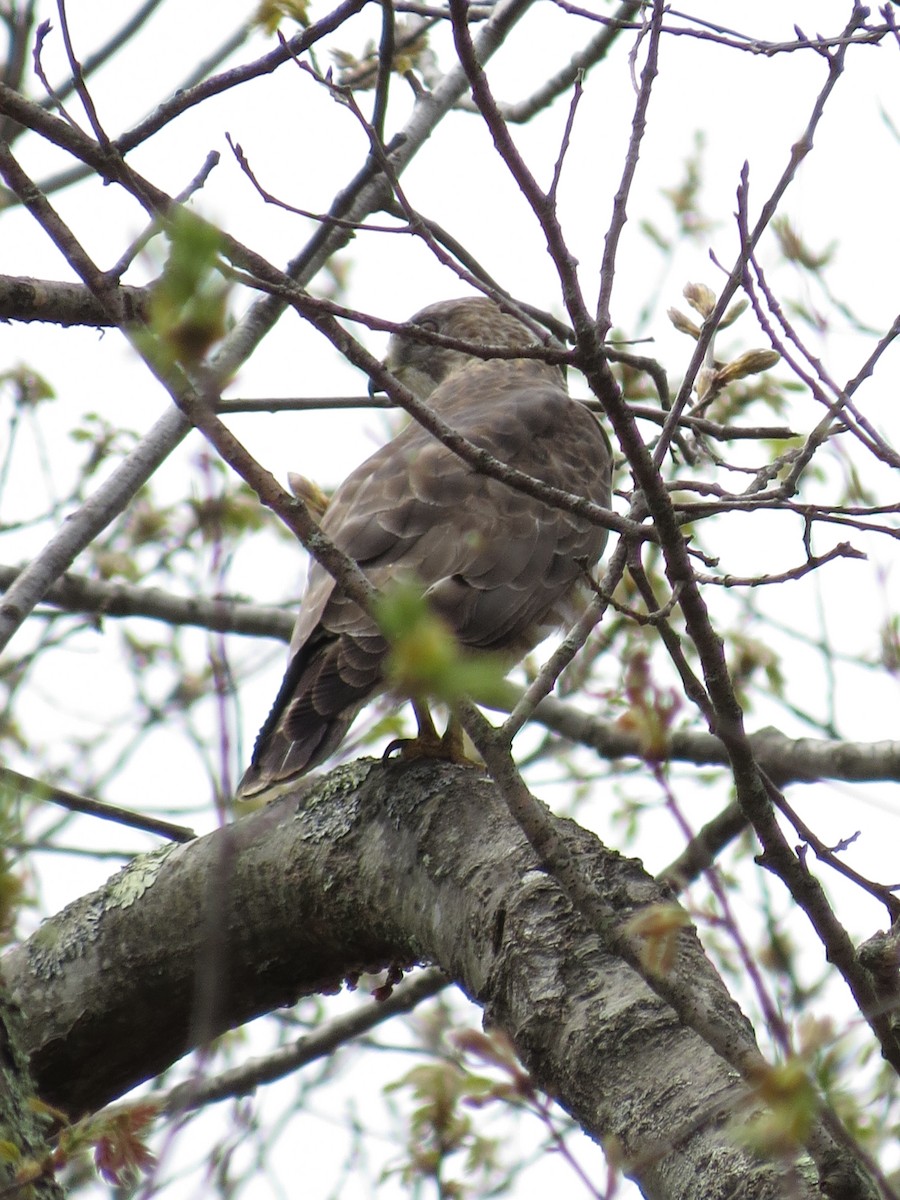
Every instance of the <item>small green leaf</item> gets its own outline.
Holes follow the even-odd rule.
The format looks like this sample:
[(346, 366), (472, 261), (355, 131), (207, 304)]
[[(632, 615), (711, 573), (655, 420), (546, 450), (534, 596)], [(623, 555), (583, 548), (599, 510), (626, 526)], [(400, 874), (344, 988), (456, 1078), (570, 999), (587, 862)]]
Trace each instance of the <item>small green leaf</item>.
[(484, 653), (472, 658), (459, 645), (450, 627), (429, 608), (427, 600), (418, 584), (410, 582), (399, 584), (383, 596), (376, 607), (376, 618), (391, 647), (387, 662), (387, 673), (394, 689), (408, 695), (428, 695), (449, 704), (464, 696), (470, 696), (485, 703), (498, 702), (507, 694), (504, 686), (505, 664), (500, 656)]
[(150, 306), (149, 327), (175, 361), (190, 363), (199, 362), (211, 347), (225, 335), (229, 286), (219, 272), (220, 235), (214, 227), (186, 210), (180, 210), (168, 229), (170, 252), (164, 269), (154, 288)]

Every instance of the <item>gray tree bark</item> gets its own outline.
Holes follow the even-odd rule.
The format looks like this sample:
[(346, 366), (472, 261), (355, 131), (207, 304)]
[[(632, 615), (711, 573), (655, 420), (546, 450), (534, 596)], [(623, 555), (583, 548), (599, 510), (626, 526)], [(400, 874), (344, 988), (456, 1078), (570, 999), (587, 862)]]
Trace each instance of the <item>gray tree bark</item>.
[(64, 1193), (50, 1166), (50, 1149), (46, 1136), (46, 1126), (31, 1103), (35, 1088), (23, 1042), (20, 1017), (4, 986), (0, 985), (0, 1142), (2, 1146), (0, 1157), (0, 1195), (12, 1194), (31, 1195), (37, 1200), (62, 1200)]
[[(218, 1033), (308, 993), (334, 989), (361, 971), (435, 962), (511, 1037), (524, 1064), (591, 1136), (612, 1149), (649, 1200), (760, 1200), (788, 1196), (876, 1196), (872, 1186), (820, 1130), (811, 1145), (814, 1159), (761, 1162), (734, 1138), (733, 1120), (750, 1120), (761, 1107), (750, 1086), (588, 927), (540, 865), (488, 779), (478, 771), (440, 764), (384, 765), (365, 760), (311, 782), (226, 830), (140, 857), (96, 892), (69, 906), (3, 960), (4, 976), (25, 1017), (25, 1035), (39, 1092), (74, 1116), (100, 1107)], [(575, 823), (558, 822), (604, 903), (624, 921), (649, 904), (672, 902), (672, 896), (634, 861), (609, 850)], [(692, 928), (681, 934), (676, 969), (728, 1023), (735, 1058), (757, 1054), (753, 1031), (706, 958)]]

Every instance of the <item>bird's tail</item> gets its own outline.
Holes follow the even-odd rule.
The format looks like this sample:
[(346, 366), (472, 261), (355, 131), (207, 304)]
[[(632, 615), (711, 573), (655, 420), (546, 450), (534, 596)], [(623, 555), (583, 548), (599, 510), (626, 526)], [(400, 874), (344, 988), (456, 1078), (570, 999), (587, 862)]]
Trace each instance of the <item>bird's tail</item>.
[(381, 666), (387, 647), (380, 635), (360, 638), (343, 635), (325, 635), (300, 648), (290, 662), (272, 708), (257, 738), (250, 764), (237, 789), (237, 798), (244, 800), (271, 799), (288, 788), (301, 776), (327, 759), (339, 745), (362, 706), (381, 686)]

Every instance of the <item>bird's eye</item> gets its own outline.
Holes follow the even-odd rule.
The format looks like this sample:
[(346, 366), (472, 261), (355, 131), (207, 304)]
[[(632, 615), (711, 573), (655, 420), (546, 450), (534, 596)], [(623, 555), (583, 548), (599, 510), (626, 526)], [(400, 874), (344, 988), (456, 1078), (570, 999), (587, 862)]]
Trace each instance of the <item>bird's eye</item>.
[(438, 323), (431, 319), (426, 319), (416, 323), (420, 328), (429, 332), (438, 332)]

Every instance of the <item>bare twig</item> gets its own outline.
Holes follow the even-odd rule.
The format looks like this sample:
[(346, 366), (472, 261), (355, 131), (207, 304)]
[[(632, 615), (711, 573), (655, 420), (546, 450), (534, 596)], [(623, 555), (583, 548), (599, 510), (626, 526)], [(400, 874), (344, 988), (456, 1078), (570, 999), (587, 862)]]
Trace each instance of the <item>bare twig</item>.
[(570, 144), (574, 121), (579, 102), (583, 93), (583, 86), (580, 73), (575, 79), (566, 122), (550, 186), (548, 190), (548, 201), (555, 206), (564, 162)]
[[(374, 408), (399, 408), (388, 396), (352, 396), (243, 398), (228, 398), (220, 401), (217, 411), (222, 413), (313, 411), (335, 409)], [(796, 437), (797, 433), (787, 426), (745, 426), (727, 425), (686, 414), (680, 420), (684, 428), (711, 438), (724, 441), (747, 440), (778, 440)], [(665, 420), (665, 412), (645, 405), (631, 404), (630, 409), (638, 419), (661, 425)], [(594, 398), (573, 397), (592, 411), (603, 412), (602, 405)], [(685, 481), (671, 486), (687, 490), (694, 487), (714, 489), (718, 485)], [(0, 316), (8, 315), (2, 311), (3, 298), (2, 287), (4, 278), (0, 275)], [(539, 320), (536, 312), (531, 313)]]
[[(798, 455), (797, 461), (783, 483), (783, 494), (790, 495), (796, 491), (799, 478), (818, 446), (822, 444), (838, 423), (851, 432), (873, 455), (892, 467), (900, 467), (900, 456), (877, 432), (856, 408), (851, 398), (863, 381), (870, 376), (879, 358), (900, 334), (900, 314), (896, 317), (887, 331), (880, 339), (855, 377), (842, 388), (829, 374), (822, 363), (802, 342), (794, 326), (786, 318), (766, 279), (765, 274), (755, 255), (750, 254), (743, 284), (759, 321), (772, 344), (827, 411), (827, 415), (817, 426)], [(760, 302), (750, 271), (751, 267), (769, 308), (789, 340), (812, 367), (814, 375), (805, 370), (783, 338), (778, 336)], [(746, 227), (746, 188), (742, 187), (739, 197), (738, 218), (739, 226)], [(835, 397), (830, 400), (825, 388)]]
[(63, 41), (74, 88), (81, 102), (98, 143), (108, 152), (110, 151), (110, 141), (102, 126), (93, 101), (84, 79), (81, 66), (75, 54), (69, 27), (65, 0), (57, 0), (57, 11), (59, 16)]
[(548, 247), (559, 274), (564, 300), (571, 316), (571, 306), (579, 295), (576, 260), (568, 248), (553, 206), (540, 188), (515, 145), (489, 86), (483, 68), (484, 59), (479, 55), (469, 32), (465, 0), (450, 0), (449, 6), (453, 29), (454, 42), (461, 67), (472, 90), (473, 98), (487, 125), (496, 149), (540, 222), (548, 242)]
[[(799, 816), (780, 791), (772, 796), (778, 808), (788, 819), (798, 834), (813, 850), (817, 858), (854, 883), (885, 906), (892, 924), (900, 918), (900, 897), (893, 895), (894, 891), (900, 890), (900, 883), (888, 886), (875, 883), (861, 875), (841, 859), (835, 849), (826, 845)], [(843, 848), (859, 834), (845, 840)]]
[(664, 460), (679, 417), (688, 402), (698, 372), (703, 363), (716, 330), (743, 278), (748, 260), (776, 212), (784, 194), (795, 177), (799, 166), (812, 149), (813, 139), (827, 103), (843, 71), (845, 57), (851, 36), (864, 19), (864, 9), (855, 6), (837, 50), (828, 59), (828, 76), (814, 103), (812, 112), (802, 135), (792, 146), (789, 160), (775, 186), (761, 209), (760, 214), (747, 239), (742, 241), (736, 261), (718, 297), (715, 307), (704, 323), (677, 397), (654, 453), (654, 462), (660, 464)]
[(627, 219), (628, 200), (637, 168), (653, 83), (658, 71), (658, 55), (660, 34), (665, 5), (664, 0), (654, 0), (650, 22), (647, 55), (641, 77), (641, 83), (632, 120), (632, 128), (620, 183), (614, 199), (612, 216), (605, 238), (604, 251), (600, 271), (600, 290), (597, 307), (597, 321), (599, 336), (605, 338), (612, 324), (610, 307), (619, 241)]
[(623, 573), (627, 551), (625, 540), (619, 543), (611, 558), (602, 580), (580, 619), (544, 664), (534, 679), (520, 698), (502, 726), (502, 735), (511, 742), (517, 732), (532, 717), (537, 706), (552, 690), (561, 674), (579, 652), (602, 617), (611, 596)]
[[(663, 33), (670, 37), (687, 37), (756, 55), (771, 57), (782, 54), (794, 54), (800, 51), (811, 51), (818, 54), (850, 44), (877, 44), (891, 31), (890, 10), (885, 7), (881, 14), (887, 17), (886, 25), (871, 27), (862, 26), (859, 31), (849, 35), (845, 32), (831, 37), (821, 36), (808, 37), (799, 33), (795, 39), (789, 41), (773, 42), (736, 31), (724, 25), (702, 19), (693, 14), (669, 8), (666, 16), (690, 23), (678, 26), (670, 21), (663, 25)], [(553, 0), (563, 12), (579, 16), (596, 23), (607, 24), (611, 19), (567, 0)], [(636, 23), (624, 23), (623, 27), (629, 29), (641, 29)]]
[(37, 27), (33, 55), (33, 62), (35, 73), (47, 92), (48, 96), (65, 121), (75, 129), (79, 128), (77, 123), (65, 107), (61, 100), (53, 90), (43, 68), (42, 58), (43, 44), (51, 28), (50, 21), (44, 21)]
[(780, 573), (755, 576), (741, 577), (728, 574), (718, 575), (696, 574), (698, 583), (718, 585), (726, 588), (737, 587), (756, 587), (793, 581), (804, 577), (813, 571), (838, 558), (866, 559), (866, 555), (848, 543), (842, 542), (823, 555), (809, 557), (803, 564)]
[(28, 777), (8, 768), (0, 766), (0, 786), (12, 789), (39, 802), (46, 802), (58, 805), (72, 812), (80, 813), (159, 836), (175, 842), (183, 843), (194, 839), (196, 835), (191, 829), (148, 815), (138, 813), (76, 794), (56, 786)]
[(382, 0), (382, 27), (378, 58), (378, 65), (371, 125), (380, 144), (384, 144), (385, 123), (390, 82), (394, 64), (395, 42), (395, 21), (392, 0)]
[(413, 231), (405, 227), (392, 226), (362, 221), (345, 220), (327, 213), (317, 213), (291, 204), (279, 198), (263, 187), (252, 168), (241, 145), (235, 142), (228, 132), (225, 137), (239, 166), (261, 198), (266, 202), (291, 213), (319, 223), (355, 233), (361, 231), (396, 235), (400, 234), (409, 235)]
[[(336, 1017), (288, 1046), (206, 1079), (179, 1084), (167, 1091), (153, 1096), (153, 1103), (159, 1106), (160, 1115), (179, 1112), (254, 1093), (259, 1086), (276, 1081), (319, 1059), (327, 1056), (396, 1016), (409, 1012), (447, 987), (451, 981), (439, 968), (427, 968), (398, 984), (385, 999), (378, 1001), (370, 996), (352, 1012)], [(122, 1105), (106, 1111), (119, 1111)]]
[[(600, 23), (603, 27), (582, 49), (574, 54), (568, 64), (552, 75), (528, 97), (516, 102), (503, 102), (498, 106), (505, 121), (514, 124), (524, 124), (572, 87), (579, 75), (585, 76), (591, 68), (603, 60), (623, 32), (635, 28), (632, 21), (641, 8), (642, 0), (625, 0), (611, 17), (585, 13), (589, 18)], [(464, 100), (459, 107), (468, 107)]]
[[(145, 248), (153, 237), (162, 231), (162, 223), (157, 219), (152, 219), (146, 229), (134, 239), (107, 273), (111, 279), (118, 281), (134, 260)], [(204, 186), (211, 173), (219, 163), (220, 155), (218, 151), (210, 151), (198, 172), (185, 188), (174, 197), (175, 204), (182, 205)], [(145, 319), (145, 314), (141, 314), (141, 320)]]

